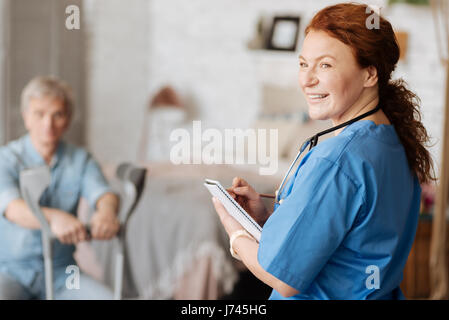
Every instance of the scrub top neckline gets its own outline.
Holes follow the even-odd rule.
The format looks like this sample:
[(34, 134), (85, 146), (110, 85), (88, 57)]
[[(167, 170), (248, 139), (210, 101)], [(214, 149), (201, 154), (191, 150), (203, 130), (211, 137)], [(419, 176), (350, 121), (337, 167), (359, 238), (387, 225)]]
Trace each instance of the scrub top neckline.
[(376, 133), (376, 138), (379, 140), (384, 142), (388, 144), (400, 144), (400, 140), (393, 125), (391, 124), (382, 124), (376, 125), (374, 121), (370, 120), (360, 120), (347, 126), (342, 130), (338, 136), (340, 135), (344, 136), (356, 131), (361, 130), (370, 131)]
[[(357, 121), (347, 126), (343, 129), (341, 133), (342, 133), (345, 131), (354, 131), (354, 129), (357, 129), (363, 126), (373, 127), (380, 128), (393, 128), (393, 125), (391, 124), (378, 124), (377, 126), (373, 120), (363, 119), (358, 121)], [(348, 129), (351, 128), (351, 130), (345, 130)]]

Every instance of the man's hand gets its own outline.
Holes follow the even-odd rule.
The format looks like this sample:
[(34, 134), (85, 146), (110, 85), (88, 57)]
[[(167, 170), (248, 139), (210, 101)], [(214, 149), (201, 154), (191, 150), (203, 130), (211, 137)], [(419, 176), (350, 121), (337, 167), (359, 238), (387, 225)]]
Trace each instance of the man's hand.
[(107, 240), (113, 238), (117, 233), (119, 231), (120, 225), (116, 212), (112, 210), (101, 210), (95, 212), (92, 218), (90, 223), (91, 229), (91, 235), (93, 239), (103, 240)]
[(117, 196), (112, 193), (105, 193), (97, 202), (97, 210), (94, 214), (90, 222), (91, 228), (91, 235), (93, 239), (103, 240), (107, 240), (112, 238), (116, 235), (120, 228), (120, 223), (117, 216), (118, 206), (119, 201)]
[(71, 214), (57, 209), (49, 209), (50, 214), (48, 215), (49, 219), (49, 223), (51, 231), (55, 234), (59, 241), (64, 244), (75, 244), (87, 240), (87, 232), (84, 226), (81, 221)]

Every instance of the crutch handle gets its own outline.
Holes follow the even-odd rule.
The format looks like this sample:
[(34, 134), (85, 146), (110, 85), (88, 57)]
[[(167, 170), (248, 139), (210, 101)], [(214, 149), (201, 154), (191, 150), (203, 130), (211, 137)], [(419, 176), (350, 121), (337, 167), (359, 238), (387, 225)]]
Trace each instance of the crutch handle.
[[(88, 241), (92, 240), (91, 227), (92, 226), (88, 223), (84, 225), (84, 226), (86, 230), (88, 238), (87, 236), (87, 239)], [(125, 229), (125, 225), (121, 224), (119, 229), (115, 237), (120, 237), (123, 233)]]

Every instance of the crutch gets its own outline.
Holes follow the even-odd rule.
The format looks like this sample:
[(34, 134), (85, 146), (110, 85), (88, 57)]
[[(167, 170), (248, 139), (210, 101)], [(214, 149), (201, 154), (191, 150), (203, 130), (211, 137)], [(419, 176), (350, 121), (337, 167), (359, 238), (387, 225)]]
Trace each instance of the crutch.
[[(123, 163), (117, 168), (116, 175), (123, 187), (124, 195), (119, 216), (120, 224), (120, 229), (117, 235), (118, 240), (118, 244), (115, 261), (114, 286), (114, 299), (119, 300), (122, 298), (124, 267), (124, 263), (126, 255), (126, 228), (128, 221), (138, 202), (144, 188), (145, 179), (147, 170), (144, 168), (140, 168), (128, 163)], [(128, 273), (129, 280), (134, 283), (131, 273)]]
[[(126, 226), (131, 214), (135, 208), (144, 188), (146, 169), (133, 166), (132, 164), (124, 163), (117, 168), (116, 175), (123, 186), (124, 191), (124, 195), (119, 215), (120, 229), (117, 235), (118, 239), (118, 245), (115, 263), (114, 294), (114, 299), (121, 299), (122, 295), (123, 275), (125, 253)], [(20, 181), (21, 191), (25, 201), (40, 222), (42, 231), (42, 240), (44, 251), (45, 271), (46, 293), (46, 298), (49, 300), (53, 299), (53, 279), (52, 256), (52, 244), (55, 237), (52, 233), (49, 225), (39, 206), (39, 200), (43, 192), (48, 186), (50, 182), (50, 172), (47, 166), (23, 170), (20, 175)], [(89, 226), (86, 226), (89, 232)]]
[(49, 167), (45, 166), (27, 169), (20, 172), (20, 189), (24, 200), (38, 220), (41, 226), (42, 236), (42, 243), (44, 255), (45, 284), (46, 290), (46, 300), (53, 300), (53, 277), (52, 254), (52, 245), (55, 238), (45, 217), (39, 205), (39, 200), (46, 188), (49, 186), (51, 177)]

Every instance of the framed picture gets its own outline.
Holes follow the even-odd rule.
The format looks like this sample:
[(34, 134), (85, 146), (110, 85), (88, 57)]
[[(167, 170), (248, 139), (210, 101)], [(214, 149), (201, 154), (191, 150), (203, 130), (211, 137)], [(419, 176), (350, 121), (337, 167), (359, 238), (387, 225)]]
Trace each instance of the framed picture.
[(298, 38), (300, 21), (300, 17), (286, 16), (275, 16), (273, 20), (272, 26), (267, 41), (267, 49), (272, 50), (295, 51), (296, 49)]

